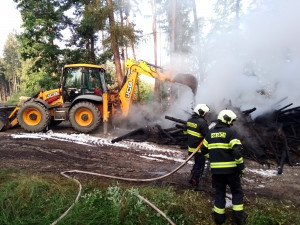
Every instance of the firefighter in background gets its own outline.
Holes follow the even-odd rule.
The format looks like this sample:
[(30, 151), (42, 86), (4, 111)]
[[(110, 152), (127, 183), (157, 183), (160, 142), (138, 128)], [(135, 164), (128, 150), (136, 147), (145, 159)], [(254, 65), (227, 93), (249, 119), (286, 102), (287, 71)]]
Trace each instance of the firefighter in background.
[[(210, 110), (208, 106), (204, 104), (199, 104), (194, 108), (194, 112), (191, 118), (187, 120), (186, 127), (186, 129), (184, 133), (188, 135), (187, 138), (188, 149), (189, 155), (192, 154), (208, 132), (209, 131), (207, 122), (204, 118), (205, 116), (209, 111)], [(194, 155), (194, 163), (193, 167), (191, 171), (191, 177), (189, 181), (189, 183), (193, 185), (195, 191), (200, 191), (201, 189), (199, 186), (199, 180), (203, 173), (205, 165), (205, 157), (199, 152)]]
[(242, 146), (241, 142), (238, 138), (236, 132), (232, 129), (230, 127), (237, 118), (236, 114), (230, 110), (222, 110), (217, 117), (218, 121), (215, 127), (209, 131), (204, 140), (201, 149), (201, 153), (204, 155), (209, 153), (211, 173), (212, 173), (212, 184), (215, 191), (214, 214), (214, 219), (217, 225), (225, 222), (225, 206), (226, 186), (229, 185), (232, 195), (232, 201), (233, 215), (237, 224), (239, 225), (244, 224), (247, 216), (243, 207), (243, 191), (241, 185), (240, 176), (244, 174), (244, 166), (243, 157), (241, 156)]

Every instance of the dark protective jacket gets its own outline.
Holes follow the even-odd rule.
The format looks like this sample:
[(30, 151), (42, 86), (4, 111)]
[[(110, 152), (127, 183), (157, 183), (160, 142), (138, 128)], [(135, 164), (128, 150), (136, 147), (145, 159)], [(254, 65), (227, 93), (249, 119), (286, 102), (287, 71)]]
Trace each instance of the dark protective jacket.
[(201, 153), (204, 155), (209, 153), (210, 163), (211, 170), (212, 174), (229, 174), (238, 173), (245, 168), (244, 167), (243, 158), (241, 154), (242, 146), (241, 141), (238, 139), (237, 134), (234, 130), (230, 129), (229, 125), (219, 122), (214, 128), (209, 131), (204, 140), (201, 149)]
[(205, 136), (208, 132), (209, 131), (207, 121), (202, 117), (201, 117), (194, 113), (191, 118), (187, 120), (185, 133), (187, 133), (188, 137), (188, 148), (189, 152), (194, 152), (194, 151), (198, 146), (204, 138)]

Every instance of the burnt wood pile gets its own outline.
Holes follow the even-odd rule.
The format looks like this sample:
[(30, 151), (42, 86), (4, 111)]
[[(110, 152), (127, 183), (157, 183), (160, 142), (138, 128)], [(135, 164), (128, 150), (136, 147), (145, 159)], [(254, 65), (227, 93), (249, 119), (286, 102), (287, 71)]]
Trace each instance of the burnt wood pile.
[(144, 141), (156, 143), (166, 145), (177, 145), (181, 147), (182, 148), (187, 148), (187, 137), (183, 132), (185, 127), (186, 121), (176, 118), (168, 116), (165, 116), (165, 118), (170, 120), (174, 122), (174, 126), (167, 128), (162, 128), (161, 125), (157, 124), (136, 129), (130, 132), (116, 138), (112, 140), (112, 143), (128, 139), (133, 140), (139, 142), (144, 142)]
[[(289, 108), (292, 104), (286, 106), (279, 109), (268, 112), (252, 120), (250, 114), (256, 110), (256, 108), (249, 109), (244, 111), (234, 108), (233, 111), (238, 113), (238, 118), (233, 127), (239, 134), (244, 147), (243, 152), (244, 157), (258, 162), (262, 164), (268, 164), (268, 165), (276, 163), (278, 166), (278, 174), (282, 174), (284, 164), (286, 163), (292, 166), (300, 165), (300, 107)], [(144, 141), (168, 145), (175, 145), (179, 146), (183, 149), (187, 149), (187, 136), (184, 132), (186, 121), (166, 115), (165, 118), (175, 123), (169, 128), (163, 128), (158, 124), (151, 126), (139, 128), (112, 140), (112, 143), (126, 139), (130, 139), (136, 141)], [(216, 113), (211, 112), (207, 120), (212, 123), (216, 122)]]
[(290, 104), (277, 110), (267, 113), (256, 118), (252, 123), (250, 127), (256, 138), (256, 144), (259, 143), (260, 150), (263, 154), (261, 158), (256, 158), (258, 161), (263, 162), (269, 159), (274, 159), (278, 165), (278, 173), (281, 174), (283, 170), (283, 166), (286, 162), (291, 166), (295, 166), (300, 165), (300, 107), (296, 107), (290, 108), (291, 104)]

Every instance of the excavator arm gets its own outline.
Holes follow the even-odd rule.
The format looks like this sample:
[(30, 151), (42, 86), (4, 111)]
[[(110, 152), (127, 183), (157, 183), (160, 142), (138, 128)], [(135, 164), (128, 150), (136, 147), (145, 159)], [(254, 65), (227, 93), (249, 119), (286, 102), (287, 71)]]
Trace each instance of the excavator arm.
[(124, 117), (128, 115), (133, 95), (138, 79), (139, 75), (142, 74), (162, 81), (166, 81), (173, 82), (173, 79), (168, 75), (161, 73), (157, 71), (153, 68), (149, 66), (146, 62), (142, 61), (141, 61), (137, 64), (134, 60), (130, 59), (128, 59), (126, 63), (126, 68), (130, 69), (131, 71), (126, 80), (119, 93), (119, 98), (121, 102), (121, 108), (122, 114)]

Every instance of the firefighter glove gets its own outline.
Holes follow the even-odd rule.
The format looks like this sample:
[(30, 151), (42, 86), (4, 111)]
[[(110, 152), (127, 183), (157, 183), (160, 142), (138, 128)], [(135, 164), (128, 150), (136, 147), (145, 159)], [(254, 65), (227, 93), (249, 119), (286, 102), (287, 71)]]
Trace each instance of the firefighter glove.
[(242, 177), (243, 177), (245, 173), (245, 169), (241, 170), (239, 174), (241, 178)]
[(238, 164), (237, 167), (238, 174), (242, 177), (243, 175), (244, 177), (245, 169), (243, 162), (242, 164)]

